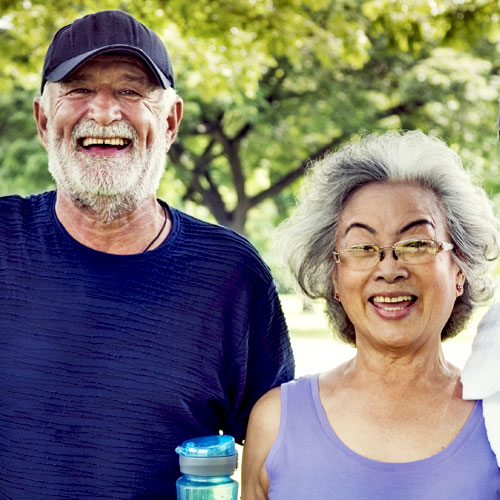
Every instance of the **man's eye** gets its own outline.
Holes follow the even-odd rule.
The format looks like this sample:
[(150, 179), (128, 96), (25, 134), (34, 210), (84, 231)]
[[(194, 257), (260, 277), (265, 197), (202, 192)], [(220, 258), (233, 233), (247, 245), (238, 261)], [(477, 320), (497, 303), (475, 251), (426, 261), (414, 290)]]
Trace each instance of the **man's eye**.
[(71, 89), (70, 92), (72, 94), (84, 94), (92, 92), (88, 89), (84, 88), (74, 88), (76, 89)]
[(129, 89), (125, 89), (119, 92), (122, 93), (120, 94), (127, 96), (139, 96), (141, 95), (137, 92), (133, 90)]

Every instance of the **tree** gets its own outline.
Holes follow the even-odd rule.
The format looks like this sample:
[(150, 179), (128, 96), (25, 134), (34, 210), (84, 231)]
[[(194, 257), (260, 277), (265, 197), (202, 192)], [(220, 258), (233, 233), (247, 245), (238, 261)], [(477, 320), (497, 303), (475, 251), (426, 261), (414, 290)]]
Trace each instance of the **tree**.
[[(123, 8), (148, 24), (164, 38), (176, 69), (176, 85), (187, 106), (178, 143), (171, 149), (170, 160), (175, 176), (168, 170), (162, 189), (181, 202), (206, 207), (218, 222), (242, 232), (252, 225), (252, 214), (258, 206), (276, 223), (292, 205), (293, 189), (311, 161), (362, 133), (395, 128), (418, 128), (445, 138), (466, 157), (478, 175), (494, 168), (496, 99), (498, 95), (499, 26), (500, 5), (494, 0), (197, 0), (196, 5), (180, 0), (165, 2), (97, 1), (16, 2), (0, 0), (2, 11), (0, 39), (0, 84), (6, 90), (14, 80), (32, 89), (38, 85), (43, 54), (55, 29), (71, 21), (76, 15), (104, 8)], [(497, 180), (487, 184), (492, 193), (500, 190)]]
[(4, 193), (15, 192), (24, 195), (53, 187), (47, 168), (46, 154), (41, 144), (37, 139), (35, 126), (33, 120), (32, 101), (34, 96), (33, 92), (18, 88), (14, 88), (10, 93), (0, 94), (0, 184)]

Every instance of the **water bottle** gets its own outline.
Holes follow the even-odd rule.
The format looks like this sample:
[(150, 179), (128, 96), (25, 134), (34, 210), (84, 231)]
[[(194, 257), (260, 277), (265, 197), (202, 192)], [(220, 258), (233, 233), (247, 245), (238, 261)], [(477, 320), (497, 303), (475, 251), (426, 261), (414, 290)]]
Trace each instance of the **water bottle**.
[(212, 435), (191, 439), (184, 442), (174, 450), (179, 454), (179, 463), (182, 476), (176, 481), (177, 500), (237, 500), (238, 490), (238, 483), (230, 477), (237, 467), (237, 453), (234, 438), (228, 435)]

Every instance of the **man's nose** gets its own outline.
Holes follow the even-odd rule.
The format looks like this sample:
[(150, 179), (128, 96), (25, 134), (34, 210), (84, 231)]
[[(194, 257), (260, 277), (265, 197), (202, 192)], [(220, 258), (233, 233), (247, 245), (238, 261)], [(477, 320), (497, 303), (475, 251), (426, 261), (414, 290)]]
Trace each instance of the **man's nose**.
[(105, 89), (99, 89), (92, 98), (89, 105), (88, 114), (88, 118), (94, 120), (97, 124), (105, 126), (110, 124), (115, 121), (119, 121), (122, 117), (120, 105), (116, 97), (111, 90)]

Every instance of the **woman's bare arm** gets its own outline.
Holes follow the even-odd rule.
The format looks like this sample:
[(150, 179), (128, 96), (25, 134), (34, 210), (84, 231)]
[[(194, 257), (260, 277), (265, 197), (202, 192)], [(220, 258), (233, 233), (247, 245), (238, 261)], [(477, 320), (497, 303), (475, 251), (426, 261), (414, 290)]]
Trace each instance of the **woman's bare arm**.
[(255, 405), (251, 413), (244, 446), (242, 466), (242, 500), (268, 500), (269, 480), (265, 466), (265, 462), (278, 433), (281, 412), (280, 389), (276, 387), (264, 395)]

